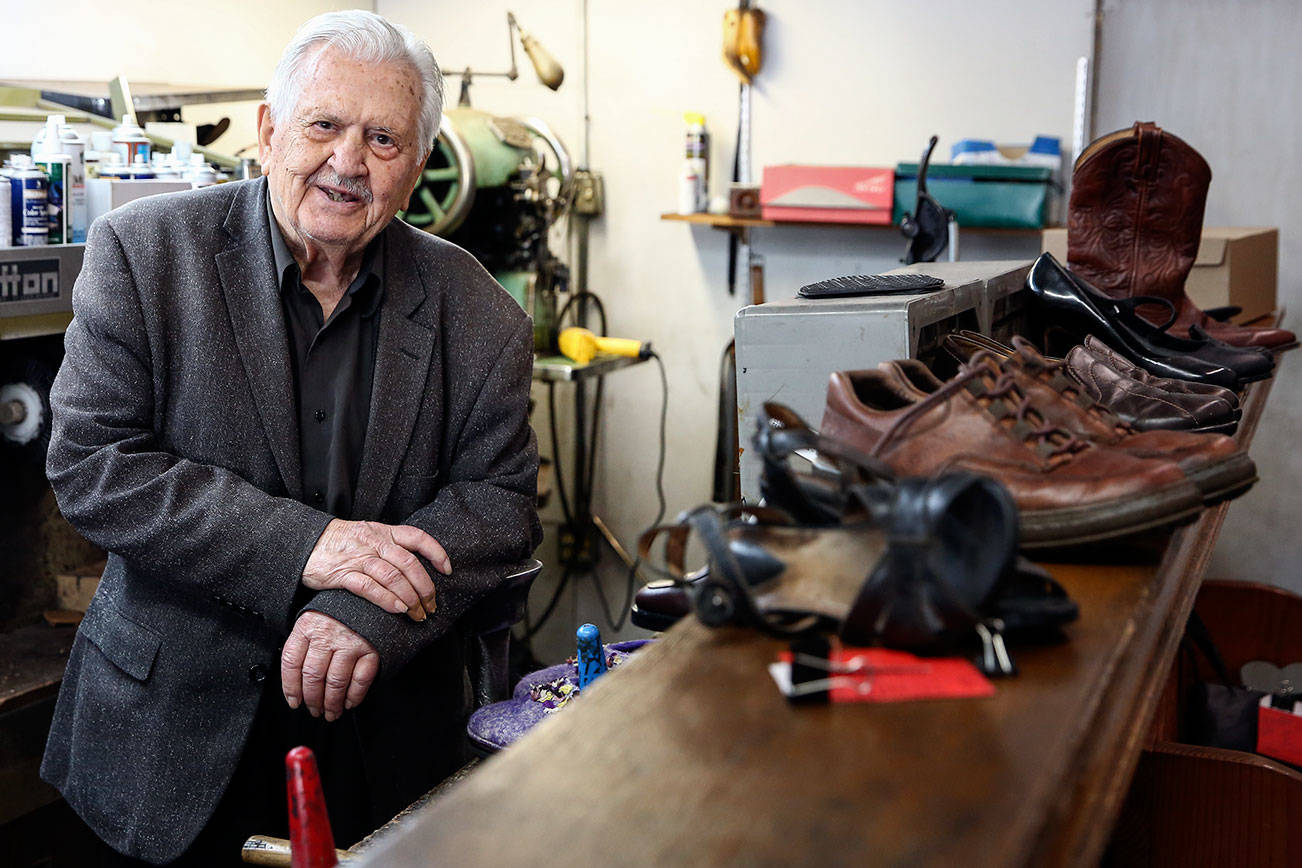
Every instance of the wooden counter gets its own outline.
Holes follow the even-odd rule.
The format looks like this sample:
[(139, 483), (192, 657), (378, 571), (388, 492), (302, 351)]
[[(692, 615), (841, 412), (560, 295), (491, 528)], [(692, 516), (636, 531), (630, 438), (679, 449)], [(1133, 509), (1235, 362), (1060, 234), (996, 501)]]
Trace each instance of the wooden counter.
[(40, 624), (0, 634), (0, 826), (58, 798), (58, 793), (39, 779), (38, 772), (55, 702), (75, 633), (73, 628), (55, 628)]
[[(766, 670), (782, 644), (741, 629), (711, 630), (688, 618), (592, 688), (576, 703), (374, 842), (361, 857), (360, 865), (531, 865), (561, 859), (570, 864), (709, 865), (1096, 865), (1117, 817), (1226, 509), (1223, 504), (1144, 551), (1113, 547), (1103, 552), (1115, 563), (1047, 565), (1080, 605), (1081, 619), (1067, 629), (1070, 641), (1051, 647), (1013, 649), (1022, 674), (1000, 683), (990, 699), (793, 708), (781, 698)], [(1269, 389), (1269, 381), (1250, 392), (1239, 437), (1249, 442)]]

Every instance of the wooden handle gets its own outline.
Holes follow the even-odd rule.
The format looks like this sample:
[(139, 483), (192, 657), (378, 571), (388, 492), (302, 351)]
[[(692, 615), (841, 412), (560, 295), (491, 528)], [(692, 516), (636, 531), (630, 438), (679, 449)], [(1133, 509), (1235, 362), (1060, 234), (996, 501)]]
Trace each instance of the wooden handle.
[(755, 75), (760, 71), (763, 62), (762, 51), (762, 41), (766, 20), (766, 14), (757, 8), (728, 9), (724, 15), (723, 55), (726, 65), (736, 73), (743, 83), (751, 84)]
[[(290, 842), (286, 839), (268, 836), (254, 835), (245, 841), (241, 850), (242, 861), (247, 864), (288, 868), (291, 864), (291, 853)], [(353, 855), (351, 851), (336, 849), (336, 855), (340, 863), (345, 863)]]

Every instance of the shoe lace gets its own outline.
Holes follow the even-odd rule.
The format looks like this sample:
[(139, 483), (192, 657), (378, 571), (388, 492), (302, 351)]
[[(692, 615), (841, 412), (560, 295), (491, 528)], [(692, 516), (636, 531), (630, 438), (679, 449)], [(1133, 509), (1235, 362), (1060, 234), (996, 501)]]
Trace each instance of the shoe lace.
[(1063, 456), (1067, 456), (1088, 448), (1089, 444), (1050, 422), (1036, 409), (1031, 400), (1018, 386), (1013, 372), (1001, 370), (996, 374), (987, 367), (983, 372), (979, 353), (973, 360), (972, 369), (979, 374), (968, 381), (968, 389), (986, 411), (1002, 426), (1005, 420), (1011, 418), (1010, 433), (1043, 457), (1050, 460)]
[(1070, 400), (1103, 423), (1125, 434), (1135, 433), (1135, 429), (1123, 421), (1083, 390), (1075, 379), (1071, 377), (1065, 360), (1052, 360), (1041, 357), (1035, 357), (1021, 353), (1020, 364), (1024, 370), (1047, 384), (1066, 399)]

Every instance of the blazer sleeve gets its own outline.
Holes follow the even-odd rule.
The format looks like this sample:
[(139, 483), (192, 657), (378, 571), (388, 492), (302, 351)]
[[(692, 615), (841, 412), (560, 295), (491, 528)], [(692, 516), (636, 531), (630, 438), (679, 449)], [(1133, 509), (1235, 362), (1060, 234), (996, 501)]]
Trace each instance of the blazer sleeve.
[(188, 460), (160, 449), (156, 427), (155, 382), (149, 338), (136, 281), (117, 231), (106, 218), (92, 225), (82, 270), (73, 290), (74, 319), (65, 333), (65, 357), (51, 391), (52, 429), (46, 469), (62, 513), (84, 537), (129, 561), (136, 573), (256, 614), (283, 630), (288, 630), (294, 594), (308, 555), (331, 517), (293, 500), (266, 493), (229, 470)]
[(348, 591), (330, 590), (317, 593), (304, 609), (332, 616), (369, 641), (380, 653), (383, 675), (396, 671), (427, 645), (445, 633), (480, 597), (494, 589), (514, 566), (531, 555), (543, 537), (536, 509), (538, 455), (536, 438), (527, 418), (532, 366), (532, 322), (522, 317), (482, 384), (455, 441), (448, 481), (430, 504), (416, 511), (404, 522), (426, 531), (447, 549), (454, 571), (446, 578), (424, 563), (436, 585), (437, 611), (422, 623), (389, 613)]

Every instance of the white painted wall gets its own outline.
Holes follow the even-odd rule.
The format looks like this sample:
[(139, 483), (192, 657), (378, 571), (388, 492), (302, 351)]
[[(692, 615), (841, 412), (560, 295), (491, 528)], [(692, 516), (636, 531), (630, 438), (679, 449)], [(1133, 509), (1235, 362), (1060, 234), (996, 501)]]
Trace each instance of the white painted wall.
[[(667, 0), (652, 5), (589, 0), (590, 166), (605, 177), (607, 212), (593, 227), (590, 285), (608, 307), (611, 333), (649, 338), (666, 361), (670, 387), (668, 458), (664, 474), (670, 516), (710, 498), (719, 358), (743, 298), (725, 290), (727, 235), (716, 230), (660, 221), (659, 214), (673, 209), (682, 149), (684, 111), (704, 111), (713, 137), (713, 190), (723, 194), (731, 165), (737, 113), (737, 83), (720, 58), (722, 14), (731, 3)], [(1085, 0), (900, 3), (887, 0), (767, 0), (766, 61), (754, 91), (754, 165), (794, 162), (882, 165), (917, 159), (930, 133), (940, 134), (942, 150), (962, 135), (1022, 143), (1043, 132), (1070, 140), (1075, 61), (1091, 47), (1091, 3)], [(502, 114), (535, 113), (551, 122), (577, 155), (582, 150), (583, 1), (518, 0), (469, 4), (447, 0), (378, 0), (377, 10), (425, 36), (448, 73), (466, 64), (490, 70), (506, 68), (505, 10), (509, 8), (561, 61), (568, 77), (557, 94), (537, 83), (523, 56), (519, 81), (478, 80), (472, 89), (475, 106)], [(595, 509), (629, 546), (655, 515), (654, 481), (660, 389), (657, 371), (649, 364), (610, 376), (607, 385)], [(756, 230), (755, 247), (765, 258), (769, 298), (791, 296), (800, 285), (830, 276), (886, 270), (896, 265), (904, 243), (895, 231), (799, 228)], [(572, 646), (572, 629), (585, 618), (601, 622), (587, 581), (562, 604), (542, 653), (552, 657)], [(971, 236), (963, 239), (966, 256), (1028, 259), (1039, 249), (1036, 240)], [(612, 596), (622, 589), (624, 573), (609, 554), (601, 574)], [(538, 607), (555, 581), (549, 570), (533, 600)], [(544, 519), (558, 520), (555, 504)], [(554, 563), (547, 545), (540, 558)]]
[[(374, 0), (374, 8), (427, 38), (449, 75), (449, 102), (455, 102), (460, 68), (502, 72), (509, 64), (505, 18), (507, 8), (566, 66), (566, 82), (555, 94), (540, 85), (519, 48), (520, 80), (478, 79), (473, 88), (474, 105), (497, 113), (541, 115), (606, 182), (607, 213), (593, 225), (590, 284), (607, 303), (611, 333), (650, 338), (665, 360), (671, 387), (666, 478), (670, 516), (710, 496), (718, 360), (743, 297), (725, 292), (727, 235), (658, 219), (674, 206), (685, 110), (704, 111), (713, 135), (714, 192), (723, 193), (734, 139), (737, 85), (720, 60), (721, 16), (731, 3), (668, 0), (652, 5), (588, 0), (589, 149), (584, 148), (584, 0)], [(874, 0), (767, 0), (766, 63), (754, 92), (754, 165), (795, 162), (891, 165), (916, 158), (930, 133), (940, 134), (942, 153), (957, 137), (974, 136), (1016, 143), (1042, 132), (1070, 140), (1075, 58), (1090, 52), (1093, 0), (942, 0), (921, 4)], [(1299, 120), (1288, 104), (1288, 86), (1302, 70), (1290, 50), (1302, 33), (1302, 11), (1286, 0), (1107, 2), (1100, 62), (1100, 130), (1124, 126), (1137, 117), (1153, 118), (1202, 149), (1215, 170), (1208, 222), (1280, 225), (1282, 299), (1296, 309), (1302, 250), (1290, 204), (1302, 190)], [(315, 13), (354, 4), (324, 0), (286, 0), (253, 8), (227, 0), (169, 7), (168, 15), (124, 15), (97, 3), (0, 1), (0, 20), (49, 39), (6, 40), (0, 56), (0, 78), (134, 78), (236, 86), (262, 86), (295, 27)], [(1213, 570), (1299, 586), (1292, 569), (1302, 543), (1290, 531), (1300, 462), (1287, 447), (1302, 406), (1302, 384), (1288, 363), (1254, 451), (1266, 479), (1233, 509)], [(651, 364), (609, 378), (601, 440), (596, 510), (628, 545), (653, 517), (660, 382)], [(895, 264), (904, 244), (892, 230), (800, 228), (757, 229), (753, 240), (765, 260), (769, 298), (788, 296), (801, 284), (834, 275), (885, 270)], [(964, 258), (1030, 258), (1039, 248), (1033, 239), (970, 235), (964, 237)], [(563, 631), (597, 615), (589, 583), (564, 599), (547, 655), (556, 656), (568, 642)], [(253, 141), (253, 103), (186, 112), (197, 123), (229, 113), (235, 125), (220, 145), (229, 151)], [(608, 555), (601, 575), (612, 593), (620, 589), (623, 573)], [(535, 416), (547, 452), (546, 415)], [(550, 538), (540, 557), (554, 565)], [(559, 516), (555, 504), (544, 515), (552, 525)]]
[[(131, 8), (76, 0), (33, 3), (20, 0), (0, 0), (0, 80), (61, 80), (107, 82), (121, 74), (132, 80), (238, 88), (264, 88), (284, 47), (301, 24), (321, 12), (372, 4), (333, 0), (282, 0), (254, 5), (236, 0), (209, 0), (203, 3), (148, 4)], [(256, 101), (192, 107), (183, 111), (183, 119), (196, 124), (209, 123), (228, 115), (232, 127), (213, 147), (226, 154), (256, 142), (255, 121)]]
[[(1302, 115), (1296, 110), (1294, 83), (1302, 79), (1302, 58), (1297, 49), (1302, 36), (1302, 7), (1290, 0), (1257, 0), (1247, 3), (1224, 0), (1146, 0), (1142, 3), (1106, 0), (1099, 63), (1099, 133), (1129, 126), (1134, 120), (1152, 120), (1184, 139), (1206, 158), (1213, 171), (1205, 219), (1207, 225), (1268, 225), (1280, 228), (1279, 300), (1290, 312), (1284, 324), (1297, 331), (1302, 325), (1302, 214), (1296, 205), (1302, 198)], [(1295, 440), (1302, 420), (1302, 370), (1295, 350), (1285, 357), (1252, 449), (1262, 480), (1230, 509), (1208, 575), (1279, 584), (1302, 594), (1302, 537), (1297, 527), (1302, 511), (1302, 455)]]

